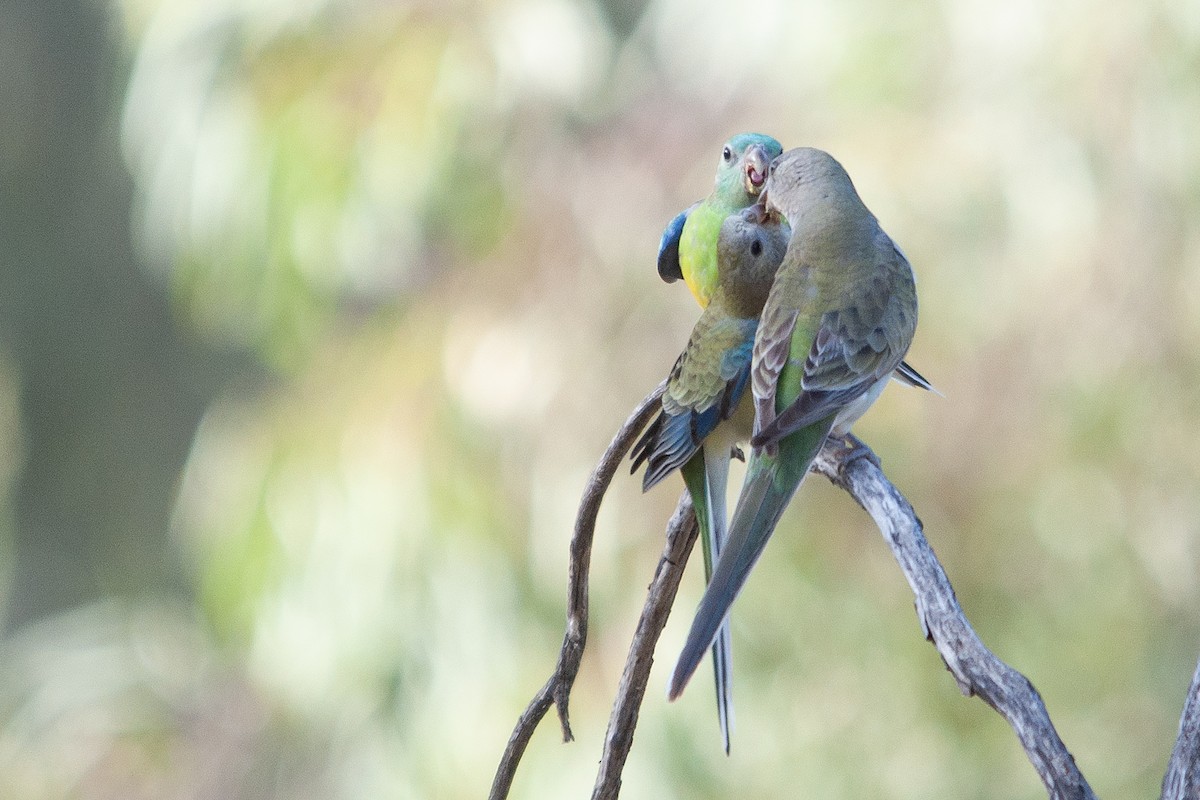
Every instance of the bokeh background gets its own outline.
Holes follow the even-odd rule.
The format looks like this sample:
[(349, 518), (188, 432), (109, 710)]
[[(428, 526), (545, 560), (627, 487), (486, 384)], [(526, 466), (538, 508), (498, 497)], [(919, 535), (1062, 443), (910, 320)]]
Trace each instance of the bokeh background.
[[(687, 0), (173, 0), (10, 0), (0, 8), (0, 796), (7, 798), (482, 798), (517, 714), (553, 668), (563, 628), (568, 534), (585, 477), (628, 410), (668, 371), (698, 312), (683, 286), (659, 283), (653, 257), (663, 223), (709, 189), (722, 140), (745, 129), (833, 151), (916, 267), (922, 312), (910, 359), (946, 397), (893, 387), (858, 428), (916, 507), (983, 641), (1033, 680), (1078, 762), (1101, 797), (1156, 795), (1200, 643), (1200, 4), (1172, 1), (812, 0), (698, 5)], [(733, 613), (738, 724), (732, 757), (722, 755), (706, 668), (681, 702), (666, 704), (662, 690), (703, 582), (689, 574), (663, 641), (624, 783), (624, 797), (1037, 798), (1045, 795), (1006, 724), (978, 700), (962, 698), (917, 624), (909, 590), (870, 520), (845, 496), (817, 479), (807, 484)], [(575, 744), (561, 745), (553, 719), (536, 734), (513, 789), (516, 799), (588, 796), (616, 683), (678, 486), (641, 495), (638, 480), (618, 478), (601, 516), (592, 571), (592, 635), (574, 696)]]

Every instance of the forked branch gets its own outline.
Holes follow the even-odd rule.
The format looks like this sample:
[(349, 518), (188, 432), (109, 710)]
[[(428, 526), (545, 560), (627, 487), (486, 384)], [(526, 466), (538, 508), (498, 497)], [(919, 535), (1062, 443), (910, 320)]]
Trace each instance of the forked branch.
[(556, 704), (564, 742), (573, 740), (569, 719), (569, 696), (580, 666), (587, 635), (588, 619), (588, 585), (592, 545), (599, 508), (610, 483), (638, 435), (660, 407), (659, 400), (667, 384), (664, 380), (634, 410), (612, 441), (590, 477), (582, 497), (569, 550), (570, 554), (566, 630), (555, 670), (521, 715), (513, 731), (497, 769), (488, 800), (501, 800), (508, 796), (516, 770), (535, 729), (551, 706)]
[[(887, 479), (872, 451), (855, 438), (828, 441), (812, 468), (848, 492), (874, 519), (914, 592), (918, 618), (927, 639), (933, 643), (965, 696), (977, 695), (1008, 721), (1052, 800), (1094, 800), (1095, 795), (1053, 726), (1041, 697), (1026, 677), (989, 652), (968, 622), (910, 504)], [(567, 626), (556, 669), (518, 721), (501, 761), (489, 797), (494, 800), (507, 797), (517, 767), (532, 733), (551, 705), (557, 705), (564, 740), (572, 740), (567, 711), (570, 690), (579, 668), (587, 632), (588, 571), (596, 517), (605, 490), (637, 435), (656, 411), (662, 384), (639, 405), (616, 436), (587, 484), (571, 544)], [(654, 650), (671, 608), (685, 564), (696, 537), (695, 517), (685, 496), (668, 524), (667, 539), (632, 643), (611, 716), (592, 800), (616, 800), (649, 676)], [(1163, 783), (1162, 800), (1180, 800), (1200, 798), (1200, 668), (1198, 664), (1181, 719), (1179, 737)]]

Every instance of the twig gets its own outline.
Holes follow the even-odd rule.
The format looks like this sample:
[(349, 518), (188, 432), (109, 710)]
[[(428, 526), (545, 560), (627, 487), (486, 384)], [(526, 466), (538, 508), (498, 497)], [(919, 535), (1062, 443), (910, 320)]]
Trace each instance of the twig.
[(616, 800), (621, 786), (621, 775), (632, 744), (640, 706), (644, 696), (652, 665), (654, 650), (671, 610), (686, 562), (697, 537), (698, 529), (690, 498), (685, 492), (668, 524), (666, 545), (648, 592), (648, 596), (631, 645), (606, 734), (603, 754), (593, 793), (592, 800)]
[(532, 700), (517, 722), (497, 769), (488, 800), (500, 800), (507, 797), (517, 768), (533, 732), (552, 704), (556, 705), (564, 742), (573, 740), (569, 722), (569, 695), (579, 669), (586, 640), (588, 619), (588, 577), (596, 520), (605, 492), (637, 436), (660, 407), (658, 402), (666, 386), (663, 380), (635, 409), (611, 442), (591, 476), (582, 497), (570, 546), (569, 578), (566, 629), (556, 668), (546, 683)]
[(1162, 787), (1161, 800), (1193, 800), (1200, 797), (1200, 664), (1198, 662), (1181, 717), (1179, 735), (1166, 771)]
[(1095, 799), (1094, 794), (1052, 725), (1040, 695), (1023, 675), (1000, 660), (985, 647), (968, 622), (956, 598), (952, 586), (922, 532), (922, 525), (908, 502), (885, 477), (873, 452), (853, 436), (845, 442), (829, 441), (819, 456), (813, 468), (847, 491), (869, 513), (882, 532), (916, 596), (916, 608), (925, 636), (934, 644), (965, 696), (978, 695), (1009, 722), (1042, 780), (1052, 800)]

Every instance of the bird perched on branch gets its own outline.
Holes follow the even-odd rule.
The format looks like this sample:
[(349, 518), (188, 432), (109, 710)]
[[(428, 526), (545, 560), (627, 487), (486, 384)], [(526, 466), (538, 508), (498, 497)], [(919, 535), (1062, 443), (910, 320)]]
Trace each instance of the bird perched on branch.
[(769, 218), (782, 217), (791, 227), (790, 242), (762, 313), (753, 348), (751, 387), (756, 415), (747, 475), (723, 546), (670, 682), (669, 698), (678, 697), (725, 622), (731, 607), (791, 499), (829, 434), (843, 437), (877, 397), (899, 366), (912, 340), (918, 317), (913, 273), (905, 257), (863, 203), (841, 164), (822, 150), (797, 147), (773, 161), (761, 199)]
[[(766, 221), (757, 205), (725, 218), (715, 244), (716, 280), (707, 304), (672, 372), (662, 399), (662, 411), (633, 449), (633, 471), (646, 464), (642, 489), (648, 490), (679, 467), (692, 500), (700, 528), (707, 578), (719, 558), (726, 538), (726, 487), (731, 454), (739, 442), (749, 442), (754, 414), (746, 389), (749, 382), (752, 350), (759, 317), (788, 242), (788, 227), (778, 217)], [(730, 680), (730, 639), (728, 627), (723, 625), (712, 644), (719, 719), (725, 750), (729, 753), (732, 719)]]

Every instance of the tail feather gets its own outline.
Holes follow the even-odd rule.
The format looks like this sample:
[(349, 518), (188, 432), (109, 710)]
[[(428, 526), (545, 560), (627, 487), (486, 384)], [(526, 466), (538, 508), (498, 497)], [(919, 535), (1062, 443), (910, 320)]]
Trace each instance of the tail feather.
[(910, 365), (906, 361), (902, 361), (893, 372), (892, 377), (899, 382), (916, 388), (920, 388), (934, 393), (940, 396), (944, 396), (933, 385)]
[[(725, 547), (728, 537), (728, 519), (726, 499), (730, 458), (729, 449), (717, 443), (704, 448), (710, 531), (710, 557), (706, 562), (706, 581), (711, 582), (713, 569)], [(712, 645), (712, 656), (719, 725), (726, 754), (730, 754), (733, 719), (732, 688), (732, 640), (730, 627), (727, 619), (722, 625)]]
[(731, 656), (732, 650), (731, 631), (727, 621), (720, 629), (712, 647), (712, 652), (719, 723), (726, 755), (731, 752), (731, 739), (733, 727), (733, 708), (731, 691), (732, 681), (732, 671)]
[[(692, 498), (700, 530), (706, 581), (711, 580), (713, 570), (727, 537), (727, 519), (725, 497), (728, 472), (728, 456), (718, 452), (710, 452), (715, 448), (705, 448), (685, 464), (681, 471)], [(733, 715), (731, 690), (732, 682), (731, 650), (732, 646), (730, 632), (726, 624), (711, 646), (718, 717), (725, 753), (730, 753)]]
[(712, 578), (703, 597), (670, 683), (668, 695), (671, 700), (680, 695), (705, 653), (713, 644), (722, 626), (727, 624), (729, 610), (763, 551), (779, 520), (828, 434), (833, 420), (829, 419), (796, 432), (780, 442), (779, 453), (773, 457), (757, 450), (752, 456), (750, 468), (730, 526), (728, 541), (716, 563)]

